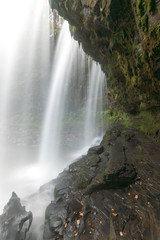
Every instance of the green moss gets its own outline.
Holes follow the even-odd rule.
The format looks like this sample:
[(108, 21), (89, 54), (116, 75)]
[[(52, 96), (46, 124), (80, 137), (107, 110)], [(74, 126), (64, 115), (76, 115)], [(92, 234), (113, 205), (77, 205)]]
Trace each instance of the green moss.
[(72, 9), (75, 9), (76, 7), (76, 0), (74, 0), (73, 6)]
[[(126, 128), (134, 128), (139, 130), (145, 133), (145, 134), (154, 138), (158, 141), (160, 141), (160, 112), (156, 109), (153, 108), (152, 110), (148, 110), (144, 110), (139, 113), (138, 113), (135, 115), (120, 111), (109, 111), (109, 110), (105, 112), (105, 119), (108, 119), (109, 123), (110, 127), (111, 126), (116, 123), (120, 123), (122, 125)], [(141, 104), (141, 109), (142, 107), (145, 109), (146, 105), (142, 103)]]
[(140, 153), (142, 151), (142, 147), (143, 146), (139, 145), (138, 144), (137, 149)]
[(107, 167), (104, 172), (103, 174), (103, 178), (104, 177), (108, 175), (108, 167)]
[(142, 111), (146, 109), (146, 104), (142, 102), (140, 104), (140, 111)]
[(136, 83), (136, 76), (132, 76), (131, 79), (131, 84), (133, 87)]
[(138, 0), (136, 7), (137, 12), (138, 16), (143, 17), (145, 14), (147, 9), (147, 12), (151, 14), (155, 14), (157, 9), (156, 2), (156, 0), (144, 0), (146, 1), (142, 0)]
[(144, 1), (142, 0), (138, 0), (136, 7), (137, 11), (137, 13), (141, 18), (143, 16), (145, 12), (144, 5)]
[(126, 113), (121, 111), (116, 111), (114, 112), (110, 111), (106, 111), (106, 113), (105, 114), (111, 125), (117, 122), (119, 122), (124, 126), (127, 128), (132, 127), (132, 122), (130, 117), (129, 114)]
[(146, 14), (145, 13), (141, 19), (141, 27), (143, 31), (148, 31), (148, 15)]
[(83, 10), (83, 8), (80, 13), (81, 17), (82, 16), (84, 15)]
[(141, 112), (137, 117), (138, 121), (139, 119), (139, 124), (138, 129), (144, 132), (144, 133), (153, 137), (157, 137), (158, 139), (158, 134), (160, 131), (160, 113), (154, 113), (151, 111), (143, 111), (145, 112)]
[(151, 36), (155, 42), (156, 45), (159, 44), (160, 40), (160, 23), (158, 24), (153, 28), (151, 32)]
[(70, 27), (70, 29), (72, 36), (74, 36), (76, 32), (76, 28), (77, 27), (74, 26)]
[(150, 14), (155, 14), (157, 8), (156, 5), (156, 0), (147, 0), (146, 4), (147, 10)]
[(67, 2), (69, 0), (65, 0), (65, 1), (64, 5), (66, 10), (68, 11)]

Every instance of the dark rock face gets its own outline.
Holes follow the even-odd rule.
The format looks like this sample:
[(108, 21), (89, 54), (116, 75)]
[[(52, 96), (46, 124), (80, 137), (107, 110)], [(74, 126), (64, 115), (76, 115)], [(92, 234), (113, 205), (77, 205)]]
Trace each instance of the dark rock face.
[(4, 209), (3, 213), (0, 217), (0, 240), (23, 240), (27, 239), (27, 233), (29, 232), (32, 222), (33, 217), (31, 212), (27, 212), (25, 211), (25, 207), (22, 207), (20, 200), (16, 194), (12, 192), (12, 196), (7, 204)]
[(97, 147), (93, 147), (88, 150), (88, 154), (100, 154), (104, 152), (104, 147), (102, 146), (95, 146)]
[(129, 240), (158, 240), (160, 235), (160, 166), (160, 146), (150, 138), (137, 131), (125, 129), (121, 126), (117, 126), (107, 133), (102, 142), (101, 146), (95, 149), (103, 148), (103, 152), (99, 154), (91, 149), (89, 154), (78, 161), (70, 165), (69, 169), (60, 174), (58, 178), (54, 181), (55, 187), (54, 193), (55, 199), (48, 207), (46, 211), (44, 235), (44, 240), (56, 240), (60, 239), (67, 240), (77, 239), (86, 240), (116, 240), (120, 239)]
[(134, 0), (132, 1), (124, 0), (56, 0), (50, 0), (51, 7), (58, 10), (59, 14), (69, 21), (72, 26), (71, 29), (72, 33), (77, 40), (82, 43), (84, 50), (97, 61), (100, 63), (108, 79), (109, 96), (112, 107), (119, 107), (128, 111), (129, 112), (135, 112), (140, 111), (142, 106), (146, 109), (160, 106), (160, 97), (159, 99), (160, 86), (159, 82), (160, 76), (160, 2), (153, 0)]

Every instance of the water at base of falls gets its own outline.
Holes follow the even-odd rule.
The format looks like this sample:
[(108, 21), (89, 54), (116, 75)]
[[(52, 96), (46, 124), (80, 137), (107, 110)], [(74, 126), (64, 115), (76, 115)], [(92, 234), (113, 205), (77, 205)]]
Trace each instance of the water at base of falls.
[[(55, 177), (70, 163), (81, 156), (82, 154), (86, 154), (89, 147), (99, 144), (104, 134), (103, 114), (105, 85), (105, 77), (99, 65), (84, 53), (81, 46), (75, 41), (71, 37), (68, 23), (64, 21), (60, 34), (55, 47), (53, 63), (48, 53), (52, 51), (50, 47), (51, 39), (48, 38), (55, 34), (49, 32), (49, 7), (45, 0), (29, 0), (27, 5), (25, 14), (19, 16), (23, 24), (15, 21), (15, 30), (18, 23), (19, 29), (16, 33), (13, 43), (10, 43), (10, 51), (6, 54), (3, 50), (5, 39), (5, 33), (6, 29), (4, 27), (4, 39), (0, 40), (0, 59), (1, 63), (5, 54), (4, 70), (0, 70), (0, 76), (2, 80), (0, 83), (0, 144), (1, 153), (0, 162), (0, 211), (9, 198), (13, 190), (22, 198), (38, 190), (39, 186)], [(21, 11), (21, 5), (19, 0), (14, 0), (14, 6)], [(5, 4), (4, 10), (8, 9)]]

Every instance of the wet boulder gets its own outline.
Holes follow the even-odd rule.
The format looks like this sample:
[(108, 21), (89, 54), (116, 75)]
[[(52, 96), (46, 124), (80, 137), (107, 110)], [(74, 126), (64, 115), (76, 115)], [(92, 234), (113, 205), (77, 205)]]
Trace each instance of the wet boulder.
[(88, 154), (97, 154), (98, 155), (103, 153), (104, 151), (104, 147), (100, 145), (101, 146), (96, 146), (91, 148), (88, 150)]

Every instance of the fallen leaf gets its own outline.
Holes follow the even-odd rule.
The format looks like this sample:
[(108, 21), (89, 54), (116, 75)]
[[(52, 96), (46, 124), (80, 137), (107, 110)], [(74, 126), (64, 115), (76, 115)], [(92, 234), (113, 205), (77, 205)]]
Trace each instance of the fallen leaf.
[(119, 214), (116, 213), (112, 213), (113, 216), (117, 216)]
[(80, 204), (83, 206), (84, 205), (82, 201), (80, 201)]
[(80, 216), (83, 216), (84, 214), (84, 212), (80, 212)]
[(80, 225), (80, 220), (78, 218), (77, 223), (77, 225)]
[(76, 231), (75, 236), (78, 236), (78, 232), (77, 233)]

